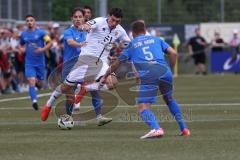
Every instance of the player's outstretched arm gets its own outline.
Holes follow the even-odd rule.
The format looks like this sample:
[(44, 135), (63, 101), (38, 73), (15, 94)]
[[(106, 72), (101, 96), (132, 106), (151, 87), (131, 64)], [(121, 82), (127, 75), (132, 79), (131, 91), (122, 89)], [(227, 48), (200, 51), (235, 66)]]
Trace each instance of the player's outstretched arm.
[(101, 79), (100, 80), (100, 84), (99, 82), (100, 86), (100, 87), (104, 85), (106, 82), (107, 77), (113, 72), (116, 71), (116, 70), (122, 62), (118, 60), (116, 60), (108, 69)]
[(68, 39), (67, 42), (69, 46), (70, 44), (70, 46), (79, 48), (87, 45), (87, 42), (86, 41), (82, 42), (77, 42), (72, 39)]

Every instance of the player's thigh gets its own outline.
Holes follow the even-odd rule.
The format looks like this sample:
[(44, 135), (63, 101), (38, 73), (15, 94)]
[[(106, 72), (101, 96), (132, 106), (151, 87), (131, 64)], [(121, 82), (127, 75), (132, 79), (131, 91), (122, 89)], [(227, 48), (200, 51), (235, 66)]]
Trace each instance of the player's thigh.
[(30, 65), (26, 65), (25, 68), (25, 77), (28, 79), (33, 77), (36, 78), (36, 74), (37, 76), (36, 71), (36, 70), (34, 66)]
[(100, 70), (99, 73), (98, 72), (95, 80), (99, 80), (106, 72), (108, 70), (109, 66), (106, 62), (102, 62), (102, 65)]
[(68, 75), (67, 76), (65, 80), (65, 84), (66, 83), (73, 86), (74, 85), (78, 83), (86, 82), (85, 81), (85, 77), (87, 76), (86, 74), (88, 69), (88, 65), (86, 64), (87, 65), (82, 65), (72, 69)]
[(138, 94), (137, 103), (139, 104), (143, 103), (147, 104), (151, 104), (156, 103), (157, 98), (158, 86), (157, 84), (140, 84), (139, 88), (138, 89), (139, 93)]
[(163, 96), (168, 94), (172, 94), (173, 88), (173, 78), (172, 73), (169, 69), (165, 74), (165, 75), (159, 78), (158, 84), (159, 90), (160, 92)]
[(35, 67), (36, 69), (36, 77), (39, 81), (43, 81), (45, 78), (45, 66), (37, 66)]
[(37, 72), (34, 66), (30, 65), (26, 65), (25, 68), (25, 76), (27, 79), (28, 80), (28, 84), (34, 86), (36, 82), (37, 73), (35, 72)]

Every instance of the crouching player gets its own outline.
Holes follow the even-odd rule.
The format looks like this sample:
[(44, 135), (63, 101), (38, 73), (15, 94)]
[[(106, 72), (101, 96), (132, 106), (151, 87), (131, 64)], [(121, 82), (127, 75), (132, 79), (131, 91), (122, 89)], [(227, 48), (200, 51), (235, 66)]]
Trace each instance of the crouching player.
[(185, 123), (179, 105), (173, 97), (173, 92), (172, 87), (173, 79), (172, 74), (167, 62), (164, 58), (164, 52), (169, 55), (170, 63), (170, 67), (173, 68), (176, 62), (177, 55), (175, 50), (169, 46), (166, 42), (156, 37), (150, 36), (145, 36), (146, 30), (145, 25), (143, 21), (135, 21), (132, 25), (133, 36), (134, 38), (130, 44), (123, 52), (115, 63), (111, 65), (105, 74), (100, 81), (100, 87), (106, 83), (106, 78), (113, 72), (114, 72), (121, 63), (128, 60), (132, 62), (137, 71), (139, 75), (140, 80), (139, 95), (137, 100), (138, 106), (138, 111), (140, 116), (144, 122), (152, 128), (147, 134), (141, 137), (141, 139), (155, 137), (159, 137), (164, 135), (164, 130), (160, 126), (157, 119), (152, 111), (149, 109), (152, 103), (155, 103), (157, 96), (157, 91), (160, 90), (164, 100), (168, 107), (171, 113), (176, 120), (179, 126), (180, 130), (180, 134), (184, 136), (189, 136), (190, 132)]

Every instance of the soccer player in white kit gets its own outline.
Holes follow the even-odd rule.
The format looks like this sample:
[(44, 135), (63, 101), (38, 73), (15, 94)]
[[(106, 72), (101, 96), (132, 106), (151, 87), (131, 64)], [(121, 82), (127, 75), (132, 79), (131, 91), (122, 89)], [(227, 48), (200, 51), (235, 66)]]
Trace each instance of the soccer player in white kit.
[[(74, 89), (79, 83), (81, 84), (87, 82), (93, 82), (101, 78), (109, 67), (108, 62), (108, 57), (113, 44), (116, 42), (119, 42), (126, 45), (130, 42), (130, 40), (126, 32), (120, 24), (123, 16), (122, 11), (119, 7), (111, 9), (107, 18), (103, 17), (99, 17), (89, 21), (80, 27), (83, 30), (89, 32), (86, 39), (87, 45), (81, 48), (81, 53), (77, 63), (74, 68), (69, 74), (63, 84), (61, 84), (61, 92), (67, 95), (67, 102), (69, 106), (66, 112), (71, 115), (72, 111), (72, 107), (75, 101), (74, 93)], [(101, 90), (106, 90), (113, 89), (117, 82), (116, 76), (111, 75), (107, 78), (107, 82), (105, 86), (101, 87)], [(89, 91), (95, 90), (99, 87), (99, 83), (93, 83), (85, 86), (86, 90)]]

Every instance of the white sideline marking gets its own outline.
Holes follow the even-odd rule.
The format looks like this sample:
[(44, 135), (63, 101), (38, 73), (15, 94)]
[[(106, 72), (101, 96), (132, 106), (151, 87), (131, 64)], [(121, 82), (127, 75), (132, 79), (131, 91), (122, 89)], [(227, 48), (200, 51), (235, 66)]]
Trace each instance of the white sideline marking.
[[(26, 97), (22, 97), (8, 98), (2, 99), (1, 98), (0, 103), (2, 102), (5, 102), (19, 100), (30, 99), (30, 96), (24, 96)], [(40, 94), (36, 97), (43, 97), (51, 95), (51, 93), (46, 93), (42, 94)]]

